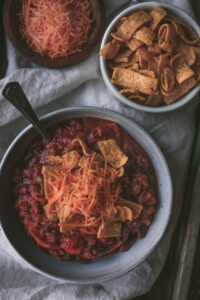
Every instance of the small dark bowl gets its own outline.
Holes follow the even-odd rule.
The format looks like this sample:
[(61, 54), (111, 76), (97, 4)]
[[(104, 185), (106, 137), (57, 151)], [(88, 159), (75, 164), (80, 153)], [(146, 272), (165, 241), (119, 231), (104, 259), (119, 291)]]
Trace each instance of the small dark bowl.
[(3, 16), (3, 20), (5, 31), (8, 37), (12, 43), (22, 55), (32, 62), (42, 66), (54, 68), (63, 67), (69, 66), (77, 63), (81, 61), (90, 55), (93, 50), (100, 40), (102, 36), (104, 30), (105, 18), (105, 12), (103, 4), (101, 0), (90, 0), (91, 5), (93, 10), (92, 17), (93, 21), (91, 30), (88, 38), (88, 42), (83, 45), (81, 51), (76, 53), (69, 56), (52, 59), (48, 57), (43, 57), (39, 54), (35, 53), (32, 49), (28, 47), (25, 40), (22, 38), (19, 30), (20, 24), (19, 14), (21, 10), (22, 2), (19, 0), (6, 0), (4, 6)]

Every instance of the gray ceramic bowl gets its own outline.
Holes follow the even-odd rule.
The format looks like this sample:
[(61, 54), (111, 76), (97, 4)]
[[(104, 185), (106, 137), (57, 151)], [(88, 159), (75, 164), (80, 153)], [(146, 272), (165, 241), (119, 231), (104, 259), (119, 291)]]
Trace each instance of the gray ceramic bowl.
[[(102, 57), (100, 57), (100, 63), (101, 73), (104, 81), (106, 85), (113, 95), (120, 101), (127, 106), (140, 110), (153, 113), (159, 113), (174, 110), (184, 105), (194, 98), (194, 97), (200, 90), (200, 83), (197, 85), (190, 91), (178, 100), (172, 104), (160, 107), (150, 107), (141, 105), (133, 102), (128, 99), (119, 93), (118, 89), (111, 82), (107, 67), (106, 60)], [(111, 33), (121, 18), (134, 12), (142, 9), (148, 11), (152, 10), (155, 6), (159, 6), (183, 20), (193, 28), (200, 37), (200, 27), (198, 24), (191, 16), (181, 9), (175, 6), (169, 4), (165, 4), (160, 2), (144, 2), (146, 3), (137, 4), (130, 7), (122, 11), (121, 13), (117, 15), (108, 27), (102, 39), (101, 47), (102, 49), (107, 42)]]
[(158, 178), (159, 200), (159, 206), (153, 222), (148, 231), (145, 237), (137, 241), (128, 251), (114, 254), (87, 264), (83, 264), (75, 262), (62, 262), (50, 256), (37, 246), (33, 241), (29, 239), (21, 228), (13, 210), (11, 179), (13, 171), (16, 164), (23, 156), (28, 146), (36, 135), (35, 130), (30, 126), (26, 127), (15, 139), (9, 147), (2, 160), (0, 168), (0, 189), (2, 197), (0, 203), (0, 216), (2, 231), (4, 235), (17, 255), (32, 269), (52, 278), (64, 280), (68, 282), (79, 283), (95, 283), (113, 278), (119, 276), (135, 267), (145, 259), (154, 249), (162, 237), (164, 233), (170, 217), (172, 202), (172, 184), (170, 174), (165, 160), (159, 148), (148, 134), (140, 127), (130, 120), (117, 113), (102, 109), (90, 107), (65, 109), (48, 114), (42, 118), (44, 125), (48, 127), (68, 118), (88, 116), (89, 117), (97, 117), (114, 121), (120, 125), (136, 139), (147, 152), (154, 166)]

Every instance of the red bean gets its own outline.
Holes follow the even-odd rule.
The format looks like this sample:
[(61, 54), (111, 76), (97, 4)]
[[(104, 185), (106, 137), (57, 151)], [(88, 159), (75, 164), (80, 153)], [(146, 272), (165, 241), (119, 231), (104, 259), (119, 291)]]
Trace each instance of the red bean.
[(30, 184), (29, 187), (29, 192), (32, 197), (38, 199), (36, 198), (41, 197), (41, 190), (39, 185), (35, 184)]
[(84, 246), (84, 243), (82, 239), (78, 239), (74, 237), (70, 238), (65, 238), (62, 244), (61, 245), (61, 246), (65, 251), (71, 255), (79, 254), (82, 250)]
[(31, 179), (33, 175), (34, 172), (33, 169), (29, 168), (27, 168), (23, 170), (23, 176), (26, 178)]
[(21, 195), (25, 195), (26, 194), (28, 190), (28, 186), (26, 185), (21, 186), (18, 190), (18, 193)]
[(140, 195), (138, 199), (139, 203), (149, 205), (147, 206), (152, 206), (156, 204), (156, 200), (154, 196), (151, 191), (143, 191)]
[(28, 211), (29, 204), (27, 203), (29, 202), (23, 201), (25, 202), (21, 202), (19, 207), (21, 211)]
[(137, 156), (137, 161), (138, 167), (143, 169), (146, 170), (148, 169), (149, 165), (148, 161), (145, 157), (144, 159), (144, 156), (140, 155)]

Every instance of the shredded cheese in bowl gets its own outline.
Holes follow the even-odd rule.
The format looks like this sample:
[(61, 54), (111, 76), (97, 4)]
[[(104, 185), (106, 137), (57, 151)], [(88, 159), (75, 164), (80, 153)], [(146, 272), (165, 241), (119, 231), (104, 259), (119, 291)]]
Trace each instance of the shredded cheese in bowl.
[(23, 0), (22, 5), (22, 11), (20, 14), (21, 26), (20, 31), (27, 44), (34, 52), (38, 53), (42, 56), (47, 56), (53, 59), (55, 58), (68, 56), (74, 53), (81, 51), (82, 45), (87, 42), (88, 37), (91, 27), (92, 20), (91, 19), (91, 14), (92, 10), (90, 2), (87, 0)]

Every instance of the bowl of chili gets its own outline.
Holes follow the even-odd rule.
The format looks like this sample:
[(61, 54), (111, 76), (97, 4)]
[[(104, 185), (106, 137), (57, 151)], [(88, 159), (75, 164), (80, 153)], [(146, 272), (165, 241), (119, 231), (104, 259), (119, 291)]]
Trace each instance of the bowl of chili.
[[(155, 248), (164, 234), (170, 217), (172, 205), (172, 183), (170, 173), (163, 155), (154, 141), (142, 128), (132, 121), (121, 115), (108, 110), (91, 107), (85, 108), (78, 107), (53, 112), (43, 117), (42, 121), (52, 136), (52, 143), (46, 144), (38, 137), (31, 125), (25, 128), (14, 140), (3, 157), (0, 168), (0, 188), (4, 196), (0, 204), (0, 218), (3, 234), (19, 257), (32, 269), (49, 277), (75, 283), (94, 283), (107, 280), (121, 275), (131, 270), (144, 260)], [(74, 228), (69, 228), (69, 222), (61, 223), (61, 214), (56, 214), (59, 219), (54, 219), (55, 206), (51, 206), (51, 210), (46, 210), (52, 199), (52, 192), (57, 186), (56, 178), (63, 169), (58, 161), (67, 154), (78, 153), (81, 157), (81, 162), (71, 171), (64, 169), (70, 184), (70, 188), (75, 185), (73, 192), (74, 198), (80, 198), (74, 214), (75, 199), (70, 212), (75, 215), (80, 214), (81, 218), (70, 224)], [(100, 195), (99, 204), (95, 206), (96, 216), (94, 210), (91, 217), (88, 207), (97, 196), (93, 196), (88, 204), (88, 199), (98, 181), (96, 177), (106, 184), (106, 194), (117, 204), (114, 208), (125, 207), (129, 217), (116, 222), (116, 215), (110, 215), (109, 226), (118, 223), (121, 233), (117, 235), (105, 236), (105, 232), (110, 235), (109, 230), (98, 231), (92, 232), (95, 226), (94, 219), (106, 213), (108, 209), (103, 206), (105, 196), (101, 187), (95, 195)], [(46, 186), (49, 192), (48, 203), (45, 199), (45, 180), (41, 175), (48, 171), (52, 172), (45, 175), (53, 181), (52, 189)], [(117, 154), (110, 157), (103, 147), (107, 141), (114, 146), (109, 149)], [(80, 188), (77, 195), (77, 181), (83, 183), (82, 190), (87, 186), (89, 191), (85, 200), (85, 190), (81, 195)], [(62, 183), (58, 183), (59, 188), (56, 192), (56, 196), (60, 193)], [(104, 163), (99, 158), (101, 154), (106, 157)], [(83, 174), (85, 170), (83, 166), (83, 160), (87, 167), (87, 172)], [(110, 184), (108, 184), (110, 174), (114, 174)], [(134, 217), (129, 215), (133, 206)], [(105, 226), (108, 215), (102, 220)], [(85, 207), (81, 210), (82, 203), (86, 203)], [(83, 216), (87, 220), (87, 224), (83, 222)], [(99, 159), (94, 160), (96, 153)], [(123, 173), (119, 168), (124, 168)]]

